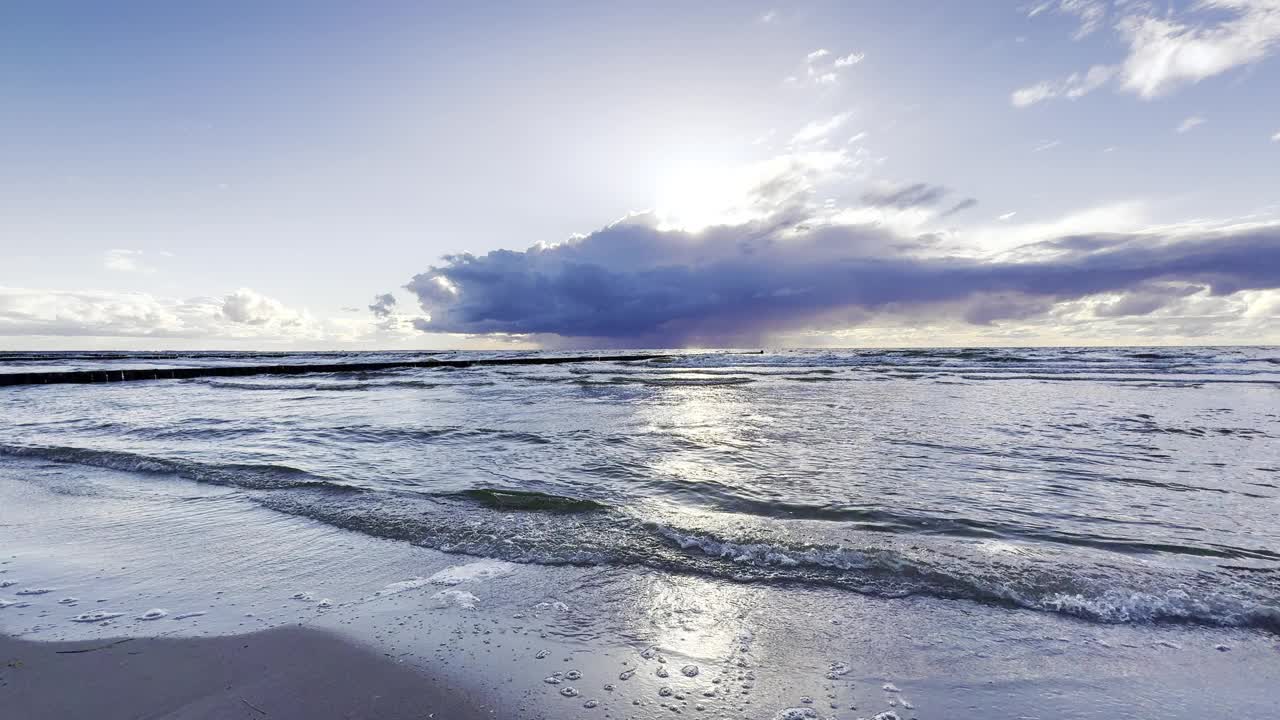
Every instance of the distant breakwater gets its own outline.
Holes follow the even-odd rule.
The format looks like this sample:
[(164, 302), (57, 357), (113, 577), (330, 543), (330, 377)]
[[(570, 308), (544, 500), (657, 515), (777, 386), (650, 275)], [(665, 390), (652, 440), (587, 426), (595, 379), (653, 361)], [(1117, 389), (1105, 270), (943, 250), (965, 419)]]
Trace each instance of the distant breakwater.
[(531, 357), (475, 359), (438, 359), (403, 361), (235, 366), (96, 370), (46, 372), (0, 373), (0, 386), (43, 384), (77, 384), (213, 377), (237, 377), (257, 375), (289, 375), (327, 373), (371, 372), (404, 368), (462, 368), (478, 366), (543, 365), (595, 362), (618, 362), (669, 359), (672, 355), (654, 354), (631, 354), (627, 355), (591, 355), (560, 357)]

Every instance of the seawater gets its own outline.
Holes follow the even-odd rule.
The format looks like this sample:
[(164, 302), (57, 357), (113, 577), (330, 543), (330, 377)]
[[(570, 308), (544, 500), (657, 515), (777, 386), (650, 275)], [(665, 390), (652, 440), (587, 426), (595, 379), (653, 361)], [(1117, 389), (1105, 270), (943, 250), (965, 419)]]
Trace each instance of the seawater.
[[(77, 480), (103, 471), (142, 479), (131, 492), (145, 492), (147, 478), (218, 486), (226, 498), (386, 540), (494, 562), (489, 571), (515, 564), (629, 568), (766, 586), (813, 587), (874, 597), (926, 597), (1062, 614), (1099, 624), (1185, 623), (1280, 632), (1280, 350), (1274, 348), (977, 349), (726, 352), (683, 353), (664, 361), (397, 371), (0, 388), (0, 479), (45, 483), (69, 494), (93, 492)], [(90, 353), (4, 353), (0, 371), (382, 360), (404, 354)], [(474, 603), (460, 591), (439, 591), (440, 602)]]

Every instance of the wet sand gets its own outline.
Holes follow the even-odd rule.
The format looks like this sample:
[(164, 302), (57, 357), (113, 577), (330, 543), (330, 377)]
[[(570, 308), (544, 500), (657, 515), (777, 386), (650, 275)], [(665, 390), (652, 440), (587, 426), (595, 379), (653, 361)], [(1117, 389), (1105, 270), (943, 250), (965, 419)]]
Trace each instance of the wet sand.
[(410, 719), (440, 718), (461, 719), (504, 717), (497, 708), (485, 708), (479, 698), (442, 678), (434, 678), (327, 631), (290, 627), (238, 636), (203, 638), (142, 638), (72, 642), (32, 642), (0, 636), (0, 715), (15, 720), (104, 720), (145, 718), (188, 719), (252, 718), (270, 720), (341, 718)]

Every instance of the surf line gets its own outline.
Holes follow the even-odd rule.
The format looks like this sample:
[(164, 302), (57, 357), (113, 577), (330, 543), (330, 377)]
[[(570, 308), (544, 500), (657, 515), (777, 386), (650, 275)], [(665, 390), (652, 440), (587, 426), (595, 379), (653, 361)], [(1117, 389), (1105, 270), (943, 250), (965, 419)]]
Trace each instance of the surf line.
[(324, 364), (300, 364), (142, 369), (98, 370), (13, 373), (0, 373), (0, 386), (43, 384), (78, 384), (209, 377), (237, 377), (257, 375), (293, 375), (319, 373), (366, 372), (405, 368), (463, 368), (481, 366), (542, 365), (596, 362), (624, 362), (673, 359), (676, 355), (664, 354), (631, 354), (627, 355), (588, 355), (557, 357), (533, 357), (466, 359), (442, 359)]

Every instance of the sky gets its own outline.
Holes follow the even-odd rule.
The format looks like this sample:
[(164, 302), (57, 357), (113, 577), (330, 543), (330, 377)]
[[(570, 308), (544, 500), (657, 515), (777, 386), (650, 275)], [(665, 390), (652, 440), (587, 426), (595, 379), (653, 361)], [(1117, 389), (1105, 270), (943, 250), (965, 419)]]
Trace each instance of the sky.
[(720, 3), (460, 3), (227, 0), (220, 2), (11, 0), (0, 5), (0, 349), (302, 349), (1028, 345), (1280, 344), (1280, 0)]

